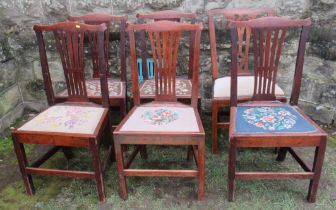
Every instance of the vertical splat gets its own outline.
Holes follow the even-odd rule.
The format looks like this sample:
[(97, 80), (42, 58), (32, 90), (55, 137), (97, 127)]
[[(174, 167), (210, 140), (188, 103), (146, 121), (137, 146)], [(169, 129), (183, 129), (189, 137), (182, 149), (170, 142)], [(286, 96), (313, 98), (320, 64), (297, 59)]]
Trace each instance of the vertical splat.
[[(88, 36), (89, 38), (90, 48), (92, 56), (93, 74), (93, 78), (98, 78), (99, 76), (99, 67), (98, 62), (99, 64), (98, 51), (98, 34), (96, 33), (89, 33)], [(104, 46), (105, 64), (105, 68), (108, 69), (108, 61), (109, 53), (108, 55), (109, 41), (109, 25), (107, 25), (107, 31), (105, 31), (104, 36)]]
[(64, 71), (65, 78), (67, 86), (69, 101), (88, 101), (85, 83), (84, 70), (84, 32), (76, 31), (68, 31), (66, 32), (58, 30), (55, 30), (54, 33), (57, 49), (60, 55)]
[(155, 91), (156, 100), (176, 101), (176, 92), (175, 88), (176, 72), (177, 57), (181, 32), (175, 32), (171, 31), (169, 32), (148, 32), (150, 40), (153, 56), (154, 61), (156, 92)]
[(251, 30), (253, 34), (254, 50), (254, 73), (255, 75), (253, 100), (261, 100), (259, 99), (268, 100), (275, 100), (275, 87), (279, 63), (282, 47), (283, 46), (287, 28), (269, 28), (267, 29), (259, 28)]
[(238, 71), (238, 75), (247, 74), (249, 74), (248, 57), (250, 45), (251, 29), (247, 27), (239, 27), (237, 28), (238, 36), (238, 67), (237, 65)]

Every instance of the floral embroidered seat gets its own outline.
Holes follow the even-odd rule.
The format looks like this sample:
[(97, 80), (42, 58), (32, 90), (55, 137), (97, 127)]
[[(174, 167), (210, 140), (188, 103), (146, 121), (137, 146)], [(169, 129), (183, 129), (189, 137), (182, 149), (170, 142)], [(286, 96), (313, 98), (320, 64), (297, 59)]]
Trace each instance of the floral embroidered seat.
[[(218, 37), (216, 37), (219, 30), (215, 29), (220, 25), (214, 23), (224, 20), (227, 24), (224, 28), (228, 29), (229, 23), (233, 21), (239, 21), (250, 20), (266, 16), (274, 16), (276, 13), (275, 9), (263, 7), (264, 8), (248, 8), (212, 9), (208, 11), (209, 33), (211, 53), (211, 64), (213, 85), (212, 108), (212, 153), (218, 153), (218, 144), (219, 142), (218, 129), (228, 129), (230, 126), (230, 122), (228, 116), (222, 117), (223, 113), (221, 109), (230, 107), (230, 98), (232, 67), (229, 68), (230, 76), (224, 76), (220, 75), (218, 70), (223, 66), (219, 66), (221, 57), (217, 55), (217, 49)], [(254, 61), (250, 52), (250, 46), (254, 41), (251, 40), (251, 30), (242, 26), (237, 33), (238, 56), (237, 66), (238, 70), (237, 71), (238, 76), (237, 79), (237, 96), (238, 102), (242, 102), (251, 100), (253, 95), (254, 81), (252, 65), (249, 64)], [(285, 102), (286, 98), (282, 89), (275, 83), (275, 94), (278, 100)], [(224, 44), (224, 39), (220, 38), (220, 43)]]
[[(191, 82), (189, 79), (176, 79), (176, 96), (179, 97), (183, 97), (190, 98), (191, 96), (192, 83)], [(145, 80), (143, 84), (141, 85), (140, 90), (140, 97), (143, 98), (150, 97), (154, 97), (155, 95), (155, 81), (153, 80)]]
[[(125, 95), (125, 83), (119, 80), (108, 79), (108, 85), (109, 97), (112, 98), (117, 97), (121, 97)], [(101, 93), (100, 80), (98, 79), (90, 79), (85, 81), (86, 84), (86, 88), (88, 97), (101, 97)], [(68, 94), (66, 88), (65, 90), (58, 94), (60, 96), (67, 96)]]
[[(241, 76), (236, 78), (238, 79), (237, 86), (237, 96), (240, 98), (244, 97), (248, 97), (251, 98), (253, 94), (254, 82), (254, 76)], [(231, 77), (227, 76), (226, 77), (222, 77), (217, 79), (214, 81), (213, 96), (215, 98), (230, 98)], [(278, 96), (284, 96), (284, 92), (276, 83), (275, 88), (275, 95)]]
[(308, 121), (305, 118), (295, 107), (287, 105), (281, 106), (237, 106), (237, 111), (235, 117), (235, 133), (298, 133), (302, 133), (313, 132), (318, 131), (316, 127)]
[[(163, 132), (199, 132), (200, 130), (199, 126), (197, 123), (197, 118), (194, 109), (190, 106), (186, 106), (178, 103), (166, 104), (153, 104), (151, 103), (146, 105), (142, 106), (136, 108), (132, 114), (131, 114), (126, 122), (120, 129), (121, 132), (126, 131)], [(188, 119), (188, 123), (186, 123), (186, 119)]]
[[(187, 24), (164, 20), (145, 24), (128, 24), (127, 29), (129, 33), (130, 56), (132, 75), (132, 85), (133, 107), (113, 132), (113, 136), (118, 174), (120, 196), (126, 200), (128, 196), (126, 177), (131, 176), (153, 176), (192, 177), (197, 179), (198, 192), (197, 194), (198, 200), (204, 200), (205, 184), (205, 134), (199, 114), (197, 109), (198, 105), (198, 67), (201, 32), (203, 26), (200, 24)], [(196, 165), (191, 169), (179, 169), (145, 168), (146, 165), (140, 168), (132, 168), (131, 166), (138, 153), (144, 159), (148, 158), (146, 146), (159, 145), (166, 146), (171, 145), (188, 147), (188, 159), (194, 158)], [(145, 44), (147, 37), (150, 45), (154, 63), (154, 79), (146, 81), (144, 85), (140, 87), (138, 76), (136, 42), (143, 40)], [(179, 59), (179, 48), (181, 44), (182, 34), (190, 36), (191, 43), (194, 43), (194, 47), (190, 47), (189, 60), (192, 65), (192, 88), (189, 79), (178, 80), (176, 76), (176, 69)], [(125, 157), (125, 152), (122, 148), (123, 145), (135, 145), (134, 151)], [(158, 13), (171, 17), (177, 12), (173, 11)], [(184, 94), (189, 94), (189, 98), (184, 98), (178, 97)], [(139, 40), (135, 38), (139, 35), (145, 38)], [(143, 97), (143, 93), (152, 96), (147, 98)], [(188, 99), (190, 104), (186, 104)]]
[[(261, 18), (245, 21), (234, 21), (230, 23), (231, 47), (231, 63), (230, 116), (228, 161), (228, 201), (234, 201), (236, 185), (239, 180), (255, 180), (265, 179), (269, 180), (300, 179), (306, 179), (310, 180), (307, 198), (308, 202), (315, 202), (327, 143), (327, 133), (324, 131), (299, 108), (298, 104), (303, 73), (305, 49), (312, 23), (311, 19), (299, 19), (295, 20), (287, 17), (261, 17)], [(244, 171), (243, 167), (239, 167), (238, 152), (241, 148), (272, 148), (277, 147), (277, 161), (284, 161), (288, 152), (300, 166), (302, 171), (293, 170), (289, 171), (271, 171), (267, 169), (254, 171)], [(238, 64), (240, 59), (239, 46), (239, 35), (242, 27), (251, 32), (253, 43), (253, 57), (254, 63), (253, 67), (255, 80), (252, 98), (247, 102), (240, 102), (238, 96), (238, 75), (239, 69)], [(283, 49), (289, 47), (287, 37), (292, 40), (296, 39), (298, 43), (292, 88), (289, 103), (281, 102), (276, 94), (277, 73), (281, 59), (284, 53)], [(300, 154), (296, 153), (297, 148), (309, 148), (315, 148), (313, 161), (306, 165), (307, 151)], [(287, 31), (295, 32), (295, 36)], [(305, 159), (301, 158), (304, 154)]]
[[(95, 180), (99, 201), (106, 202), (103, 175), (107, 164), (107, 160), (114, 156), (111, 143), (112, 139), (109, 130), (111, 127), (109, 110), (111, 105), (108, 95), (108, 74), (105, 59), (104, 45), (105, 47), (104, 37), (108, 28), (105, 23), (98, 25), (90, 25), (77, 22), (66, 21), (56, 23), (49, 25), (34, 25), (34, 29), (37, 39), (44, 85), (49, 106), (47, 109), (28, 121), (22, 126), (18, 128), (12, 128), (12, 134), (13, 144), (27, 195), (32, 195), (36, 192), (33, 182), (33, 175), (46, 176), (56, 176)], [(83, 170), (48, 168), (44, 163), (59, 151), (63, 152), (68, 161), (73, 156), (72, 147), (87, 149), (89, 152), (92, 165), (91, 170)], [(67, 86), (67, 92), (66, 96), (55, 96), (50, 75), (47, 51), (45, 43), (51, 43), (55, 44), (62, 65), (65, 83)], [(89, 55), (92, 59), (94, 53), (88, 54), (84, 54), (87, 47), (86, 36), (90, 40), (95, 42), (97, 51), (96, 54), (99, 58), (96, 63), (99, 71), (99, 80), (91, 82), (85, 86), (85, 64)], [(41, 154), (33, 163), (28, 159), (25, 150), (25, 144), (36, 144), (48, 146), (49, 150)], [(101, 161), (100, 156), (100, 146), (103, 141), (107, 141), (109, 148), (106, 153), (105, 162)], [(99, 88), (100, 97), (89, 98), (88, 93), (96, 96)], [(122, 87), (120, 84), (117, 92), (122, 92)], [(96, 36), (96, 41), (92, 39)]]
[(93, 134), (97, 128), (101, 119), (106, 108), (90, 106), (61, 105), (60, 105), (56, 105), (47, 109), (28, 122), (18, 129), (20, 131), (27, 131), (50, 132), (65, 133), (88, 134)]

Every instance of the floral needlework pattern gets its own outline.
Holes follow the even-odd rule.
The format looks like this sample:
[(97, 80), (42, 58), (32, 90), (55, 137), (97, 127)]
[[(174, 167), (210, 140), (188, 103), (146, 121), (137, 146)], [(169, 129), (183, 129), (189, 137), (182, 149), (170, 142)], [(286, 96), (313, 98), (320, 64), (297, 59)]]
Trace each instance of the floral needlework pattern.
[[(191, 86), (192, 88), (191, 82), (190, 80), (182, 79), (177, 79), (176, 82), (176, 95), (179, 96), (186, 96), (191, 95)], [(144, 96), (149, 95), (147, 96), (151, 96), (155, 95), (155, 81), (153, 80), (146, 80), (143, 85), (140, 89), (140, 94)]]
[[(87, 80), (85, 81), (86, 85), (87, 94), (89, 97), (96, 96), (101, 96), (101, 89), (100, 80), (94, 79), (90, 80)], [(108, 86), (109, 96), (120, 96), (122, 93), (122, 82), (118, 81), (110, 80), (108, 80)], [(68, 94), (67, 89), (60, 94), (62, 96), (67, 96)]]
[(145, 111), (141, 116), (144, 121), (145, 122), (154, 125), (163, 125), (168, 124), (178, 119), (178, 115), (177, 113), (172, 111), (172, 110), (160, 108), (161, 109), (149, 110)]
[(255, 107), (247, 109), (243, 112), (243, 117), (245, 121), (259, 128), (266, 130), (274, 131), (278, 131), (291, 128), (296, 124), (297, 120), (297, 116), (294, 115), (285, 109), (281, 107)]
[(57, 111), (51, 112), (45, 112), (36, 117), (36, 123), (39, 124), (46, 126), (48, 125), (52, 128), (57, 128), (70, 129), (77, 128), (81, 126), (86, 125), (89, 120), (93, 117), (93, 115), (97, 114), (95, 110), (94, 109), (77, 107), (76, 106), (70, 107), (72, 106), (63, 107), (65, 106), (57, 106)]

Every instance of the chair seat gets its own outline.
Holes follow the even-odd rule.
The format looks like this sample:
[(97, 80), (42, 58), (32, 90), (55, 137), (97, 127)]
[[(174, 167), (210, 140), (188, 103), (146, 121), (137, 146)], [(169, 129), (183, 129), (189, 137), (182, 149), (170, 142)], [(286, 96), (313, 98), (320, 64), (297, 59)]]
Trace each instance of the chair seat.
[(88, 134), (94, 134), (95, 131), (106, 109), (101, 107), (88, 106), (68, 105), (57, 105), (50, 107), (38, 115), (34, 118), (23, 125), (23, 126), (17, 129), (20, 131), (29, 131), (50, 132), (65, 133)]
[(121, 132), (137, 131), (160, 132), (198, 132), (201, 130), (197, 122), (198, 115), (196, 115), (195, 111), (192, 107), (178, 103), (177, 102), (178, 106), (174, 106), (170, 104), (149, 104), (133, 108), (126, 118), (127, 119), (120, 129)]
[(306, 133), (316, 132), (318, 128), (306, 119), (306, 118), (303, 114), (299, 112), (298, 108), (288, 105), (282, 105), (280, 106), (238, 106), (237, 111), (235, 117), (235, 133), (245, 133), (249, 134), (256, 133)]
[[(125, 95), (125, 83), (119, 80), (108, 79), (108, 83), (109, 97), (120, 97)], [(100, 80), (98, 79), (90, 79), (85, 81), (86, 84), (86, 88), (88, 97), (101, 97), (101, 89)], [(66, 89), (59, 94), (57, 95), (62, 96), (67, 96), (68, 94)]]
[[(237, 77), (238, 81), (237, 82), (237, 96), (240, 97), (252, 97), (254, 88), (254, 76), (241, 76)], [(230, 98), (231, 81), (231, 77), (230, 76), (226, 76), (226, 77), (219, 78), (215, 80), (214, 85), (214, 89), (213, 94), (214, 98)], [(275, 88), (275, 95), (278, 96), (284, 96), (284, 92), (276, 83)]]
[[(191, 80), (187, 79), (178, 79), (177, 77), (176, 82), (176, 96), (179, 97), (191, 97), (192, 88), (192, 84)], [(155, 95), (155, 80), (145, 80), (143, 84), (141, 85), (140, 90), (140, 97), (154, 97)]]

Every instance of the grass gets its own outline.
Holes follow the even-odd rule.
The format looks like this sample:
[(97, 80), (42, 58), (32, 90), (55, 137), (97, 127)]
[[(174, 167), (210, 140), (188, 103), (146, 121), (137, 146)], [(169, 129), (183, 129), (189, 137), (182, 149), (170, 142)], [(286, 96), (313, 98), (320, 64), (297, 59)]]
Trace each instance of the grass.
[[(325, 160), (316, 203), (312, 204), (306, 202), (309, 181), (303, 180), (279, 181), (237, 181), (236, 202), (227, 202), (227, 151), (226, 136), (221, 136), (220, 155), (212, 155), (210, 151), (210, 139), (208, 135), (206, 145), (206, 198), (203, 202), (196, 201), (196, 180), (187, 178), (143, 177), (133, 177), (127, 178), (129, 196), (126, 201), (119, 198), (118, 191), (117, 172), (115, 163), (110, 164), (104, 177), (107, 200), (106, 204), (98, 204), (95, 185), (94, 181), (51, 177), (44, 177), (34, 176), (34, 182), (36, 189), (36, 193), (33, 197), (25, 195), (22, 181), (19, 174), (16, 162), (11, 165), (17, 177), (13, 182), (5, 186), (0, 192), (0, 209), (114, 209), (243, 209), (324, 209), (336, 209), (336, 137), (332, 135), (329, 139)], [(237, 162), (238, 170), (252, 171), (256, 170), (279, 171), (301, 171), (297, 164), (289, 155), (283, 163), (275, 161), (276, 156), (272, 149), (245, 149), (239, 151)], [(186, 161), (186, 147), (168, 147), (152, 146), (148, 148), (149, 160), (143, 160), (137, 157), (132, 167), (139, 168), (149, 165), (153, 168), (195, 168), (195, 163)], [(82, 149), (75, 149), (75, 158), (68, 161), (64, 158), (63, 154), (59, 153), (44, 165), (45, 167), (74, 169), (74, 170), (91, 168), (90, 153)], [(314, 153), (313, 149), (297, 149), (298, 153), (304, 156), (306, 161), (310, 164)], [(15, 155), (9, 150), (7, 157), (15, 160)], [(34, 155), (37, 151), (35, 147), (30, 154)], [(10, 176), (8, 173), (0, 176)], [(107, 148), (102, 148), (103, 152)]]
[[(12, 139), (11, 135), (10, 128), (6, 128), (1, 137), (0, 135), (0, 157), (3, 156), (7, 156), (14, 151)], [(16, 128), (23, 124), (27, 119), (27, 116), (25, 116), (15, 120), (11, 125), (10, 127), (14, 127)], [(33, 145), (26, 145), (25, 148), (27, 154), (30, 154), (32, 151), (34, 147)]]

